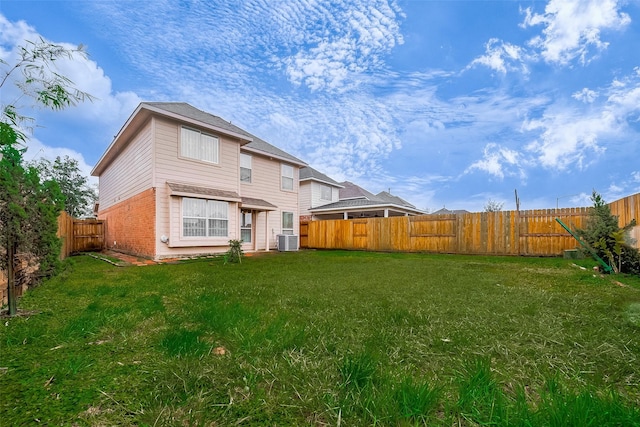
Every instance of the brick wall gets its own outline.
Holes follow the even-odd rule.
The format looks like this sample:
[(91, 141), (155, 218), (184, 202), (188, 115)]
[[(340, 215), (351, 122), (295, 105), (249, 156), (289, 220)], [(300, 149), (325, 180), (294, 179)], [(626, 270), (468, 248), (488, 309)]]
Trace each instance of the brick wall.
[(150, 258), (155, 258), (155, 246), (156, 242), (155, 229), (156, 205), (156, 190), (152, 188), (99, 212), (99, 219), (106, 220), (105, 243), (106, 248), (134, 255)]

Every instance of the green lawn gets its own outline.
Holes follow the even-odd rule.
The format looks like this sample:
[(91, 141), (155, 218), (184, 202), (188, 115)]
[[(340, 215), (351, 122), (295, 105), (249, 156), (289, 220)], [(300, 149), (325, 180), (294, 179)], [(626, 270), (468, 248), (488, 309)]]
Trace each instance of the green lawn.
[(137, 425), (141, 426), (310, 425), (412, 425), (631, 426), (640, 424), (640, 279), (594, 276), (593, 271), (576, 268), (568, 260), (326, 251), (272, 254), (244, 258), (242, 264), (226, 264), (219, 258), (143, 267), (118, 267), (87, 256), (71, 258), (62, 274), (28, 293), (20, 302), (20, 309), (35, 312), (29, 316), (4, 320), (0, 332), (0, 425)]

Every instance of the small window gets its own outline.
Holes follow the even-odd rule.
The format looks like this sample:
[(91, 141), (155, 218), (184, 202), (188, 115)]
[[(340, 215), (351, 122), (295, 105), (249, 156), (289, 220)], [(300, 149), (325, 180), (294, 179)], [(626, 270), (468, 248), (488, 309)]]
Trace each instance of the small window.
[(217, 164), (219, 155), (219, 142), (217, 137), (203, 133), (193, 129), (182, 127), (181, 131), (180, 154), (183, 157)]
[(241, 224), (240, 228), (241, 234), (241, 240), (245, 243), (251, 243), (252, 239), (252, 212), (243, 210), (241, 213)]
[(321, 185), (321, 192), (320, 197), (322, 200), (326, 200), (328, 201), (332, 200), (332, 191), (330, 186), (326, 185)]
[(228, 236), (228, 202), (211, 200), (188, 198), (183, 198), (183, 210), (182, 214), (183, 226), (183, 236), (188, 237), (224, 237)]
[(293, 216), (294, 216), (293, 212), (282, 212), (282, 234), (285, 234), (292, 235), (294, 231), (293, 226)]
[(252, 156), (242, 153), (240, 155), (240, 181), (242, 182), (251, 183), (252, 177)]
[(288, 190), (292, 191), (293, 189), (294, 173), (294, 169), (291, 165), (281, 164), (281, 190)]

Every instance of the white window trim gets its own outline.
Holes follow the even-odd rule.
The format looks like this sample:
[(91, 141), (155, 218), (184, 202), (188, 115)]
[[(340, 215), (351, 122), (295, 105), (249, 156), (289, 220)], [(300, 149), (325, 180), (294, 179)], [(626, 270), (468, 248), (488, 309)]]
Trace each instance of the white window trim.
[[(294, 212), (286, 211), (282, 211), (281, 220), (281, 230), (282, 234), (294, 235), (295, 226), (294, 221), (295, 223), (295, 216)], [(290, 213), (291, 217), (291, 228), (285, 228), (285, 215)]]
[[(185, 126), (180, 127), (180, 135), (179, 152), (178, 154), (180, 158), (195, 161), (201, 162), (212, 165), (218, 165), (220, 162), (220, 141), (218, 137), (214, 135), (202, 132), (199, 130)], [(200, 157), (192, 156), (185, 153), (184, 138), (184, 131), (188, 131), (193, 132), (199, 134), (200, 142), (198, 143), (203, 144), (202, 137), (206, 137), (211, 138), (214, 143), (213, 152), (214, 159), (212, 160), (204, 159)]]
[[(203, 199), (188, 197), (182, 197), (180, 201), (180, 236), (182, 240), (204, 240), (229, 239), (229, 226), (230, 228), (229, 213), (230, 209), (229, 202), (225, 201), (209, 199)], [(188, 236), (183, 232), (185, 231), (184, 227), (185, 211), (184, 205), (185, 201), (190, 199), (197, 200), (204, 200), (206, 203), (206, 215), (203, 219), (205, 220), (205, 234), (201, 236)], [(227, 225), (226, 230), (226, 234), (218, 236), (210, 235), (210, 227), (209, 220), (226, 221)], [(224, 203), (226, 207), (226, 217), (213, 217), (210, 212), (210, 203)], [(187, 217), (191, 219), (196, 217)]]
[[(281, 190), (286, 191), (294, 191), (294, 187), (295, 187), (294, 183), (295, 179), (294, 178), (295, 172), (293, 166), (288, 164), (282, 163), (281, 166)], [(285, 188), (285, 182), (289, 183), (288, 179), (290, 182), (291, 188)], [(290, 172), (290, 176), (284, 172)]]
[[(252, 171), (253, 173), (252, 164), (252, 156), (248, 154), (244, 153), (240, 153), (240, 182), (245, 183), (251, 183), (252, 181)], [(249, 171), (249, 179), (247, 180), (243, 180), (242, 177), (242, 169), (248, 169)], [(248, 168), (247, 165), (243, 166), (243, 157), (247, 162), (248, 160)]]
[[(252, 244), (254, 239), (253, 238), (253, 211), (247, 210), (241, 210), (240, 213), (240, 239), (244, 240), (243, 241), (243, 244)], [(243, 230), (246, 231), (248, 230), (251, 233), (249, 241), (244, 241), (246, 240), (242, 239)], [(250, 217), (251, 223), (247, 226), (243, 225), (244, 221), (244, 215), (249, 215)]]
[[(332, 190), (331, 186), (324, 184), (320, 184), (320, 199), (326, 201), (331, 201), (332, 199)], [(323, 192), (325, 189), (328, 190), (328, 198), (323, 197)]]

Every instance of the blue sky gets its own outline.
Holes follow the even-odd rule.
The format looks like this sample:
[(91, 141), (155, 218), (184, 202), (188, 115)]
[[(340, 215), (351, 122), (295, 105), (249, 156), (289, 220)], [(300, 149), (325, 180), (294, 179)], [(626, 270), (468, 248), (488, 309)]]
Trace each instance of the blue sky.
[(443, 207), (481, 211), (489, 199), (504, 203), (504, 209), (515, 209), (514, 190), (519, 191), (521, 210), (590, 205), (589, 196), (594, 188), (609, 201), (640, 191), (640, 0), (463, 1), (319, 0), (173, 1), (2, 1), (0, 12), (0, 58), (12, 64), (18, 44), (41, 37), (54, 43), (86, 46), (89, 58), (59, 62), (60, 71), (97, 99), (59, 113), (35, 109), (8, 86), (3, 89), (2, 104), (17, 102), (23, 114), (37, 119), (27, 157), (66, 155), (78, 158), (87, 174), (140, 101), (183, 101), (222, 117), (291, 153), (337, 180), (350, 180), (375, 193), (388, 189), (422, 209), (434, 211)]

